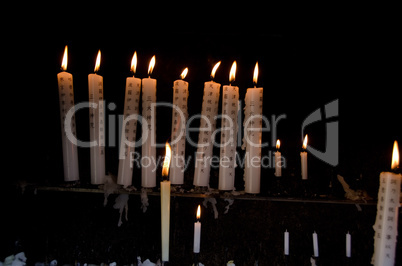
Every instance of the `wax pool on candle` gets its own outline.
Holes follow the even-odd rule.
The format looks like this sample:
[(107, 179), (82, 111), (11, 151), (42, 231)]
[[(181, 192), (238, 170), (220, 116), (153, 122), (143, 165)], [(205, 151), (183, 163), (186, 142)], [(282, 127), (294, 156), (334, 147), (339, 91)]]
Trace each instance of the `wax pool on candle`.
[[(89, 100), (90, 106), (90, 140), (92, 145), (90, 148), (91, 182), (91, 184), (103, 184), (105, 177), (105, 129), (103, 91), (103, 77), (94, 73), (88, 75)], [(100, 58), (101, 54), (99, 49), (96, 61), (95, 72), (97, 72), (99, 68), (100, 64)]]
[[(140, 95), (141, 85), (141, 79), (133, 77), (128, 77), (126, 80), (125, 96), (124, 111), (124, 118), (122, 128), (120, 148), (119, 157), (119, 163), (117, 183), (126, 187), (132, 185), (132, 178), (133, 170), (131, 160), (131, 155), (135, 150), (135, 146), (137, 122), (139, 112), (138, 108)], [(135, 68), (136, 62), (133, 60), (137, 58), (135, 53), (133, 57), (132, 68), (132, 72), (135, 73)]]
[[(254, 87), (255, 88), (248, 88), (246, 93), (245, 102), (245, 106), (244, 133), (244, 137), (242, 149), (246, 149), (246, 159), (244, 172), (245, 188), (245, 192), (255, 194), (260, 193), (261, 165), (261, 148), (262, 126), (262, 111), (263, 89), (262, 87), (258, 88)], [(257, 63), (254, 72), (254, 84), (257, 84), (258, 69), (258, 65)]]
[(65, 123), (67, 113), (72, 111), (74, 114), (74, 102), (73, 81), (73, 77), (71, 73), (66, 72), (67, 66), (67, 47), (66, 45), (62, 62), (62, 67), (63, 71), (57, 74), (59, 94), (60, 105), (60, 109), (62, 141), (63, 158), (64, 174), (64, 181), (74, 181), (79, 180), (78, 163), (78, 158), (77, 147), (69, 138), (67, 134), (68, 126), (72, 135), (76, 138), (75, 115), (72, 116), (70, 124)]
[[(216, 125), (215, 118), (218, 112), (218, 108), (221, 84), (210, 81), (204, 83), (204, 90), (202, 108), (200, 123), (200, 129), (198, 139), (197, 151), (195, 163), (195, 170), (193, 184), (196, 186), (209, 186), (210, 168), (210, 162), (213, 151), (213, 137), (212, 133), (215, 131)], [(218, 62), (213, 69), (211, 73), (211, 78), (213, 79), (216, 71), (220, 64), (220, 62)]]
[[(394, 265), (398, 231), (398, 218), (400, 203), (399, 204), (400, 194), (400, 190), (402, 175), (391, 172), (382, 172), (380, 175), (380, 185), (378, 193), (377, 214), (375, 223), (373, 227), (375, 232), (374, 239), (374, 253), (372, 259), (372, 263), (376, 266), (383, 266)], [(399, 152), (396, 140), (394, 143), (392, 159), (391, 169), (394, 170), (399, 168)]]
[(301, 171), (303, 181), (308, 179), (307, 160), (307, 153), (308, 152), (304, 151), (307, 147), (307, 139), (308, 141), (307, 133), (306, 135), (303, 142), (303, 150), (300, 154), (301, 158)]
[[(188, 82), (181, 80), (175, 80), (173, 87), (173, 104), (175, 107), (172, 111), (172, 129), (171, 133), (172, 139), (171, 143), (172, 147), (172, 159), (170, 167), (170, 180), (172, 184), (176, 185), (180, 185), (184, 183), (185, 150), (186, 134), (186, 124), (188, 115), (187, 110), (188, 88)], [(187, 73), (188, 69), (186, 68), (181, 75), (181, 78), (184, 79)]]
[[(142, 79), (142, 115), (147, 123), (142, 125), (142, 160), (149, 163), (146, 164), (144, 163), (141, 168), (142, 172), (142, 187), (151, 188), (156, 186), (156, 173), (155, 169), (156, 155), (156, 112), (154, 104), (156, 103), (156, 80), (149, 77)], [(148, 73), (150, 75), (152, 72), (155, 62), (155, 55), (151, 60)]]

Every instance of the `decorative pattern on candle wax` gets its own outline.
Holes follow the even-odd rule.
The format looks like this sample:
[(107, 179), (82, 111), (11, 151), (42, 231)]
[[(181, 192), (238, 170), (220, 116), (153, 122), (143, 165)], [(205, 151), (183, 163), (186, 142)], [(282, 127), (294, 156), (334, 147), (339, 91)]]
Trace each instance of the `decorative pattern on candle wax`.
[(188, 90), (188, 82), (181, 80), (177, 80), (174, 82), (173, 93), (173, 104), (175, 107), (172, 112), (172, 130), (171, 135), (172, 159), (170, 167), (170, 179), (173, 184), (180, 185), (184, 183), (185, 154), (186, 132), (186, 124), (188, 116), (187, 107), (187, 102), (189, 93)]
[[(78, 163), (78, 159), (77, 146), (70, 141), (66, 133), (66, 115), (68, 111), (75, 108), (74, 105), (73, 75), (64, 71), (57, 75), (59, 92), (60, 110), (61, 123), (63, 156), (64, 176), (64, 181), (74, 181), (79, 180)], [(71, 116), (71, 121), (70, 125), (67, 125), (71, 131), (72, 135), (76, 138), (76, 130), (75, 115)], [(67, 47), (66, 45), (64, 58), (68, 57), (67, 56)], [(67, 66), (65, 66), (64, 70)]]
[(242, 149), (246, 151), (246, 159), (244, 172), (245, 188), (245, 192), (255, 194), (260, 192), (261, 163), (261, 146), (260, 148), (262, 133), (262, 110), (263, 88), (248, 88), (245, 99), (245, 106), (244, 110), (245, 114), (244, 124), (243, 122), (244, 130), (244, 135)]
[(200, 130), (198, 140), (197, 151), (195, 163), (195, 167), (194, 180), (193, 184), (196, 186), (209, 186), (210, 168), (210, 163), (211, 157), (213, 153), (213, 140), (214, 135), (212, 135), (216, 127), (216, 123), (215, 118), (218, 112), (218, 108), (220, 93), (220, 84), (212, 81), (208, 82), (205, 82), (200, 125)]
[(237, 131), (237, 118), (239, 95), (239, 88), (235, 86), (223, 86), (222, 109), (222, 118), (221, 141), (220, 155), (219, 180), (219, 190), (233, 190), (234, 188), (235, 175), (236, 157)]
[(137, 126), (137, 122), (139, 111), (139, 105), (141, 85), (141, 79), (132, 77), (128, 77), (126, 81), (125, 97), (124, 110), (124, 116), (122, 133), (120, 146), (119, 159), (119, 165), (117, 183), (126, 187), (132, 185), (132, 176), (133, 170), (132, 165), (130, 161), (131, 157), (131, 153), (135, 151), (136, 132)]

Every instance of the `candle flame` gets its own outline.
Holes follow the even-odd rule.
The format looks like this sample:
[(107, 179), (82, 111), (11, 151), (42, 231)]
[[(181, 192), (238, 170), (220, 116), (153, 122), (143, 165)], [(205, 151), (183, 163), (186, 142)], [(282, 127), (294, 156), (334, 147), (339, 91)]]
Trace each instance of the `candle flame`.
[(101, 57), (101, 51), (99, 50), (97, 55), (96, 62), (94, 70), (94, 72), (97, 72), (99, 70)]
[(136, 73), (137, 61), (137, 55), (136, 51), (135, 51), (131, 61), (131, 70), (134, 74)]
[(196, 217), (198, 221), (200, 219), (201, 213), (200, 205), (198, 205)]
[(162, 172), (162, 176), (165, 177), (167, 177), (169, 172), (169, 168), (171, 159), (171, 148), (168, 142), (166, 142), (166, 152), (163, 164)]
[(279, 151), (280, 145), (280, 140), (278, 139), (276, 143), (276, 149), (278, 149)]
[(61, 67), (63, 71), (66, 71), (67, 69), (67, 65), (68, 49), (66, 44), (63, 57), (62, 62), (62, 63)]
[(221, 61), (217, 62), (219, 63), (216, 63), (212, 70), (211, 74), (211, 78), (212, 80), (215, 76), (215, 74), (217, 70), (221, 63)]
[(231, 68), (229, 78), (229, 82), (233, 82), (235, 80), (236, 66), (236, 61), (234, 61)]
[(306, 134), (304, 139), (302, 148), (305, 149), (307, 148), (308, 137), (307, 134)]
[(397, 169), (399, 166), (399, 152), (398, 145), (397, 141), (394, 141), (392, 157), (391, 169)]
[(188, 72), (188, 68), (185, 68), (181, 74), (181, 79), (184, 79), (186, 76)]
[(259, 70), (258, 66), (258, 62), (257, 61), (254, 69), (253, 79), (253, 83), (256, 85), (257, 83)]
[(150, 61), (148, 71), (148, 72), (149, 77), (152, 73), (155, 65), (155, 54)]

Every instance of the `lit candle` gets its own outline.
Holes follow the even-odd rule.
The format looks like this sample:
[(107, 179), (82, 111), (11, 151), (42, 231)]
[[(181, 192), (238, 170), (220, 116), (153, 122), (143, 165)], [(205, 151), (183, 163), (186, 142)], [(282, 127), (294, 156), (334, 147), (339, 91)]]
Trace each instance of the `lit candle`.
[(289, 232), (286, 230), (284, 233), (284, 253), (285, 255), (289, 255)]
[(188, 114), (187, 110), (188, 90), (188, 82), (183, 80), (186, 76), (188, 72), (188, 68), (185, 68), (181, 75), (181, 80), (174, 81), (173, 88), (173, 105), (174, 107), (172, 111), (172, 129), (171, 134), (172, 138), (171, 142), (172, 148), (172, 161), (170, 167), (170, 180), (172, 184), (176, 185), (180, 185), (184, 183), (185, 150), (186, 136), (186, 126)]
[[(253, 88), (248, 88), (246, 93), (245, 102), (244, 136), (242, 149), (246, 149), (246, 159), (244, 172), (245, 188), (245, 192), (255, 194), (260, 193), (261, 163), (261, 148), (262, 126), (262, 111), (263, 89), (262, 87), (258, 88), (256, 86)], [(258, 63), (256, 63), (254, 71), (253, 81), (255, 85), (257, 84), (258, 74)]]
[(156, 155), (156, 112), (155, 108), (156, 98), (156, 79), (149, 78), (154, 68), (155, 62), (155, 56), (153, 56), (151, 60), (149, 65), (148, 72), (149, 77), (142, 79), (142, 118), (147, 122), (142, 125), (142, 160), (147, 162), (146, 164), (144, 163), (141, 168), (142, 172), (142, 187), (151, 188), (156, 186), (156, 173), (155, 169)]
[(275, 155), (275, 176), (280, 177), (282, 174), (281, 167), (282, 169), (282, 163), (281, 152), (279, 151), (280, 145), (280, 140), (278, 139), (276, 143), (276, 148), (277, 150), (274, 155)]
[(302, 145), (303, 150), (300, 154), (301, 158), (301, 171), (303, 181), (308, 179), (307, 160), (307, 152), (305, 151), (307, 147), (307, 144), (308, 138), (306, 133), (303, 143), (303, 147)]
[(94, 73), (88, 75), (89, 100), (90, 108), (90, 139), (91, 143), (90, 148), (91, 181), (91, 184), (103, 184), (105, 180), (105, 121), (104, 116), (105, 116), (103, 96), (103, 77), (96, 74), (100, 66), (101, 53), (99, 49), (97, 56)]
[[(219, 175), (219, 184), (218, 186), (219, 190), (233, 190), (234, 188), (235, 175), (236, 155), (237, 133), (237, 118), (239, 95), (239, 88), (236, 86), (226, 85), (223, 86), (222, 109), (222, 121), (220, 154)], [(235, 80), (236, 65), (236, 61), (234, 61), (231, 68), (229, 78), (230, 83)]]
[(196, 216), (197, 220), (194, 224), (194, 238), (193, 251), (194, 253), (198, 253), (200, 252), (200, 248), (201, 230), (201, 225), (200, 218), (201, 212), (200, 205), (198, 205), (197, 212)]
[(351, 236), (349, 232), (347, 232), (346, 237), (346, 257), (349, 257), (347, 258), (351, 257)]
[(73, 75), (67, 72), (67, 65), (68, 49), (66, 44), (62, 61), (62, 72), (57, 74), (59, 95), (61, 124), (62, 138), (63, 162), (64, 170), (64, 181), (74, 181), (79, 180), (77, 146), (70, 139), (67, 135), (66, 127), (68, 127), (72, 130), (70, 131), (76, 139), (76, 129), (75, 116), (73, 115), (70, 121), (70, 124), (67, 124), (66, 115), (72, 108), (72, 112), (75, 113), (74, 102), (73, 79)]
[[(372, 265), (381, 266), (394, 265), (396, 247), (398, 230), (398, 218), (400, 202), (399, 203), (400, 195), (400, 188), (402, 176), (401, 174), (397, 174), (393, 172), (382, 172), (380, 175), (380, 185), (378, 193), (377, 214), (375, 223), (373, 227), (375, 232), (374, 239), (374, 253), (372, 259)], [(391, 168), (394, 171), (399, 168), (399, 153), (397, 141), (395, 141), (393, 148)]]
[(204, 83), (204, 88), (202, 108), (200, 125), (196, 157), (195, 164), (195, 168), (193, 184), (196, 186), (201, 186), (205, 187), (209, 185), (210, 171), (210, 162), (213, 152), (213, 145), (214, 137), (213, 133), (216, 127), (216, 123), (215, 118), (218, 112), (220, 89), (221, 84), (214, 82), (213, 79), (218, 68), (221, 62), (219, 62), (212, 68), (211, 77), (212, 80)]
[[(126, 187), (132, 184), (133, 165), (131, 162), (131, 155), (135, 150), (136, 132), (137, 126), (137, 122), (139, 111), (138, 107), (139, 103), (141, 86), (141, 79), (137, 78), (133, 77), (127, 77), (126, 81), (125, 96), (124, 109), (123, 113), (124, 115), (124, 119), (122, 125), (121, 140), (120, 144), (119, 159), (119, 163), (117, 183)], [(136, 70), (137, 60), (137, 56), (135, 51), (131, 63), (131, 70), (134, 76)]]
[(318, 239), (317, 236), (316, 232), (314, 230), (313, 237), (313, 243), (314, 257), (319, 257)]
[(171, 183), (168, 179), (169, 173), (169, 168), (171, 157), (171, 150), (170, 145), (166, 142), (166, 152), (163, 164), (162, 175), (163, 180), (160, 184), (161, 206), (161, 236), (162, 258), (163, 262), (169, 261), (169, 238), (170, 216), (170, 199)]

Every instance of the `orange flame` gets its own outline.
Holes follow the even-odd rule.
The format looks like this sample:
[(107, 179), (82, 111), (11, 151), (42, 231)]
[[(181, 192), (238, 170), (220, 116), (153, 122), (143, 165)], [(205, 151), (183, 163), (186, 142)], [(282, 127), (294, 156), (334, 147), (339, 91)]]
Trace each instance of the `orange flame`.
[(231, 68), (229, 78), (229, 82), (233, 82), (235, 80), (236, 66), (237, 66), (236, 61), (234, 61)]
[(254, 69), (253, 79), (253, 83), (256, 85), (257, 83), (259, 70), (258, 66), (258, 62), (257, 61)]
[(397, 169), (399, 166), (399, 152), (398, 145), (397, 141), (394, 141), (392, 157), (391, 169)]
[(150, 61), (148, 71), (148, 72), (149, 77), (152, 73), (155, 65), (155, 54)]
[(134, 74), (136, 73), (137, 61), (137, 55), (136, 51), (135, 51), (131, 61), (131, 70)]
[(201, 213), (200, 205), (198, 205), (196, 217), (198, 221), (200, 219)]
[(165, 177), (167, 177), (169, 172), (169, 168), (171, 159), (171, 148), (168, 142), (166, 142), (166, 152), (163, 164), (162, 172), (162, 176)]
[(67, 69), (67, 65), (68, 49), (66, 44), (63, 57), (62, 62), (62, 63), (61, 67), (63, 71), (66, 71)]
[(276, 149), (279, 150), (280, 146), (280, 140), (278, 139), (276, 143)]
[(219, 63), (216, 63), (211, 72), (211, 78), (212, 80), (215, 76), (215, 74), (217, 70), (221, 63), (221, 61), (217, 62)]
[(181, 79), (184, 79), (186, 76), (188, 72), (188, 68), (185, 68), (181, 74)]
[(99, 70), (100, 66), (101, 55), (101, 51), (99, 50), (97, 55), (96, 62), (94, 70), (94, 72), (97, 72)]
[(308, 137), (307, 134), (306, 134), (304, 139), (302, 148), (305, 149), (307, 148)]

